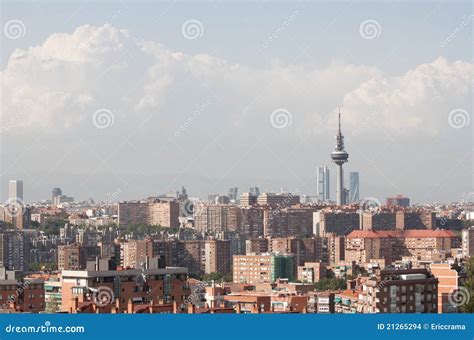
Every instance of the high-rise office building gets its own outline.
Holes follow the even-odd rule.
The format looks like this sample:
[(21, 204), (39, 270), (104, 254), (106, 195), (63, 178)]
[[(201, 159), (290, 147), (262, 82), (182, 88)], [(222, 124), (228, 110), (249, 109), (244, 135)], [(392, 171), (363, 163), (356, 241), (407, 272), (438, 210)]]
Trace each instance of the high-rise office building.
[(59, 188), (53, 188), (52, 191), (52, 201), (54, 205), (55, 199), (57, 196), (61, 196), (62, 194), (62, 190)]
[(253, 195), (259, 196), (260, 195), (260, 191), (259, 187), (251, 187), (250, 189), (249, 187), (249, 192)]
[(343, 197), (342, 202), (343, 206), (344, 204), (348, 204), (350, 203), (349, 199), (350, 201), (350, 193), (349, 189), (345, 188), (343, 190)]
[(232, 202), (236, 202), (238, 198), (238, 187), (230, 187), (228, 196), (229, 198)]
[(317, 184), (318, 200), (321, 201), (325, 202), (330, 200), (330, 182), (329, 171), (328, 167), (324, 166), (319, 166), (317, 169)]
[(350, 189), (349, 203), (357, 202), (359, 199), (359, 172), (350, 172), (350, 184), (349, 191)]
[(21, 180), (10, 180), (9, 183), (9, 199), (13, 201), (19, 200), (23, 200), (23, 181)]

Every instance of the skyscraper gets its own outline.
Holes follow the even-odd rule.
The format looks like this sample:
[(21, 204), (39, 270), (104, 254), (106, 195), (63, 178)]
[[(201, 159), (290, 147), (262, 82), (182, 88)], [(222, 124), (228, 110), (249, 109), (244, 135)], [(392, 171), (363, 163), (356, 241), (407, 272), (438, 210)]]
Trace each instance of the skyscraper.
[(338, 119), (338, 132), (336, 136), (336, 145), (335, 150), (331, 153), (331, 157), (333, 161), (337, 166), (336, 179), (336, 201), (337, 205), (344, 205), (344, 188), (343, 169), (342, 165), (347, 162), (349, 157), (348, 153), (344, 150), (344, 137), (341, 131), (341, 125), (340, 112), (339, 110)]
[(228, 195), (230, 200), (234, 202), (236, 202), (238, 198), (238, 187), (232, 187), (229, 189), (229, 193)]
[(318, 199), (319, 201), (323, 201), (325, 202), (330, 200), (330, 189), (329, 182), (330, 184), (329, 169), (325, 166), (319, 166), (317, 169), (317, 185)]
[(52, 191), (52, 201), (54, 205), (55, 197), (62, 195), (62, 190), (59, 188), (53, 188)]
[(249, 192), (253, 195), (258, 196), (260, 195), (260, 191), (259, 187), (251, 187), (250, 189), (249, 187)]
[(349, 203), (357, 202), (359, 199), (359, 172), (350, 172), (350, 188), (349, 186), (350, 192), (350, 196)]
[(23, 181), (21, 180), (10, 180), (9, 183), (9, 198), (11, 201), (22, 200), (23, 200)]

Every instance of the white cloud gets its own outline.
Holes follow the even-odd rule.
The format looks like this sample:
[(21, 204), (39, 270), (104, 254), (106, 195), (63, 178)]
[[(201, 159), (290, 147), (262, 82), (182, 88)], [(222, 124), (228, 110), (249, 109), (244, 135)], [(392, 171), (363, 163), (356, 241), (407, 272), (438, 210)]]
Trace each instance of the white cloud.
[(471, 105), (472, 91), (472, 80), (474, 76), (474, 64), (460, 61), (451, 62), (441, 57), (431, 63), (420, 65), (401, 76), (379, 76), (362, 83), (358, 88), (344, 96), (344, 110), (348, 118), (345, 122), (356, 131), (361, 128), (360, 122), (367, 121), (367, 117), (374, 117), (371, 127), (367, 126), (366, 133), (376, 133), (379, 127), (391, 132), (404, 132), (410, 134), (426, 134), (435, 135), (443, 129), (448, 128), (447, 116), (450, 111), (459, 107), (468, 109)]
[(381, 128), (394, 131), (402, 129), (408, 134), (435, 134), (446, 127), (446, 117), (451, 110), (458, 107), (468, 107), (471, 96), (470, 89), (474, 68), (472, 64), (459, 61), (453, 62), (440, 58), (428, 64), (421, 65), (400, 76), (389, 76), (374, 67), (336, 62), (319, 69), (311, 65), (274, 64), (263, 70), (234, 63), (205, 54), (192, 55), (171, 51), (156, 42), (143, 42), (132, 37), (128, 31), (108, 25), (97, 27), (85, 25), (78, 28), (71, 34), (53, 34), (40, 46), (14, 51), (3, 71), (3, 95), (1, 99), (2, 118), (8, 120), (22, 110), (21, 118), (9, 132), (27, 132), (39, 128), (58, 133), (91, 126), (89, 119), (97, 109), (106, 108), (117, 113), (124, 126), (138, 115), (155, 111), (162, 115), (162, 129), (174, 130), (180, 122), (175, 113), (183, 108), (166, 106), (174, 97), (176, 88), (184, 87), (187, 97), (177, 101), (202, 103), (202, 93), (207, 99), (210, 94), (219, 105), (213, 105), (209, 116), (226, 116), (235, 129), (258, 132), (262, 127), (270, 129), (269, 116), (275, 109), (284, 108), (292, 113), (293, 119), (290, 132), (295, 135), (315, 134), (327, 127), (327, 123), (335, 124), (333, 112), (341, 102), (344, 107), (344, 123), (350, 130), (360, 129), (361, 123), (375, 111), (374, 119), (366, 127), (368, 133), (379, 133)]

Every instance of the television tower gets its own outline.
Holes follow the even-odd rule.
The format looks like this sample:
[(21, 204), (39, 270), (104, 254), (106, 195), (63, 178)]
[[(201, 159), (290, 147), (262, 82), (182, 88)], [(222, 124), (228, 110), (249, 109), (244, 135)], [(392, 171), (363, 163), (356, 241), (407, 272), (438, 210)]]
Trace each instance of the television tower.
[(341, 131), (341, 124), (340, 109), (339, 107), (338, 120), (338, 132), (336, 136), (336, 143), (335, 150), (331, 154), (332, 161), (337, 164), (336, 181), (336, 202), (338, 206), (343, 205), (344, 203), (344, 184), (343, 169), (342, 165), (347, 162), (349, 157), (348, 153), (344, 149), (344, 137)]

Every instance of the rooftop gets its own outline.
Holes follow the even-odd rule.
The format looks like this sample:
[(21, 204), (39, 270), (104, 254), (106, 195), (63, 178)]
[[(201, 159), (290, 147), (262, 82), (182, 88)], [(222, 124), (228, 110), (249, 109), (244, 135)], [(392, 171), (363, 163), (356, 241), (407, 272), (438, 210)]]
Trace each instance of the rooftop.
[(450, 230), (445, 230), (438, 229), (434, 230), (407, 230), (403, 231), (399, 230), (387, 231), (360, 230), (354, 230), (346, 236), (349, 238), (385, 238), (389, 237), (410, 238), (436, 238), (447, 237), (451, 238), (457, 236)]

